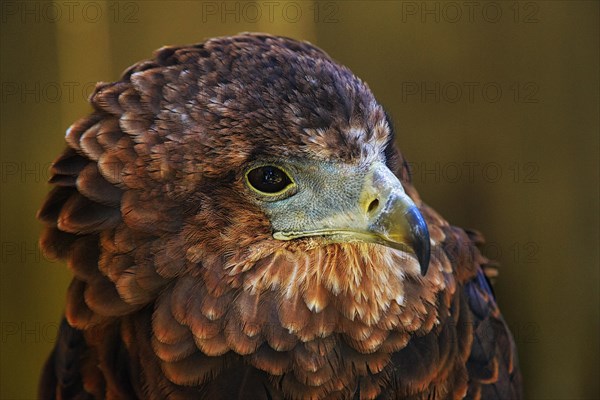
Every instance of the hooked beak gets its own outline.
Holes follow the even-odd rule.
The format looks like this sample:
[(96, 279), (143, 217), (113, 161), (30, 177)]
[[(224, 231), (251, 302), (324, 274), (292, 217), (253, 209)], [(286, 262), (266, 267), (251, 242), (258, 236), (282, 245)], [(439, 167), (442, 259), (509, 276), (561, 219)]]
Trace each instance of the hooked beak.
[(374, 165), (364, 177), (364, 182), (361, 194), (356, 202), (348, 209), (339, 210), (319, 222), (319, 228), (302, 231), (287, 232), (281, 231), (274, 232), (273, 237), (279, 240), (291, 240), (296, 238), (312, 236), (324, 236), (335, 242), (343, 242), (358, 241), (374, 243), (414, 253), (419, 263), (421, 275), (426, 275), (430, 259), (430, 237), (426, 222), (415, 204), (405, 192), (399, 180), (385, 165), (379, 163)]
[(422, 277), (426, 275), (428, 269), (430, 257), (430, 239), (428, 229), (425, 220), (418, 209), (407, 195), (403, 193), (401, 195), (393, 194), (388, 197), (386, 204), (366, 230), (373, 235), (374, 242), (394, 248), (404, 250), (408, 249), (414, 253), (419, 263)]

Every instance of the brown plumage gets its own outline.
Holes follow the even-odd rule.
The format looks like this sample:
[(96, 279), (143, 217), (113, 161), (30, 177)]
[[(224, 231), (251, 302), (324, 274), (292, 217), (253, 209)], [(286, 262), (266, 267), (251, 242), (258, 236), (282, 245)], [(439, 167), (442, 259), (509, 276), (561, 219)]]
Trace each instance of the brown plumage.
[[(153, 59), (131, 66), (118, 83), (100, 83), (90, 99), (95, 111), (69, 128), (66, 138), (69, 147), (52, 165), (52, 190), (38, 214), (46, 226), (40, 244), (48, 256), (65, 260), (75, 276), (68, 290), (65, 316), (55, 348), (45, 368), (39, 389), (43, 399), (133, 398), (156, 399), (401, 399), (520, 398), (520, 380), (514, 343), (481, 268), (488, 262), (475, 248), (482, 240), (478, 234), (453, 227), (419, 199), (404, 159), (395, 146), (390, 121), (365, 84), (312, 45), (280, 37), (246, 34), (209, 40), (193, 46), (161, 48)], [(392, 171), (409, 204), (417, 204), (419, 217), (411, 224), (429, 231), (412, 234), (426, 241), (426, 250), (413, 250), (331, 235), (309, 235), (281, 240), (274, 232), (307, 232), (333, 223), (354, 224), (355, 217), (344, 208), (364, 189), (373, 165)], [(292, 179), (286, 199), (253, 194), (245, 170), (266, 162), (288, 168)], [(366, 214), (388, 210), (382, 195), (375, 193)], [(290, 207), (308, 191), (313, 198), (300, 211)], [(429, 262), (422, 257), (431, 245)]]

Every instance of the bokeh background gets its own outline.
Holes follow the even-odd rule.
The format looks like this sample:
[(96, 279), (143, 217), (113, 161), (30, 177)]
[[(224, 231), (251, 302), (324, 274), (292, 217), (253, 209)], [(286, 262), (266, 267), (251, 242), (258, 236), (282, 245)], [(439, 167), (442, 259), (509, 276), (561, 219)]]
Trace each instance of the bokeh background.
[(39, 370), (54, 341), (70, 276), (65, 265), (46, 261), (37, 250), (38, 223), (34, 216), (47, 191), (48, 166), (64, 147), (63, 134), (71, 122), (90, 111), (86, 100), (96, 81), (115, 81), (126, 67), (148, 56), (161, 45), (198, 42), (205, 38), (245, 31), (262, 31), (312, 41), (364, 79), (394, 119), (400, 146), (412, 164), (415, 182), (423, 198), (455, 225), (479, 229), (487, 236), (486, 254), (503, 264), (496, 288), (499, 302), (519, 346), (527, 399), (599, 399), (599, 263), (598, 228), (599, 190), (599, 2), (575, 1), (469, 2), (407, 1), (255, 1), (70, 1), (2, 1), (1, 6), (1, 217), (1, 399), (34, 399)]

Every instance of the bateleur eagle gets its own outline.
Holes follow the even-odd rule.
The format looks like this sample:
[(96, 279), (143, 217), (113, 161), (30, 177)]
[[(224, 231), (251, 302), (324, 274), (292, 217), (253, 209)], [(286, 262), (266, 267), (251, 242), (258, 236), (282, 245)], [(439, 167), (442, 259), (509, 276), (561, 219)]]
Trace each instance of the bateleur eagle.
[(152, 59), (130, 66), (118, 82), (98, 84), (90, 99), (94, 112), (72, 125), (66, 133), (67, 148), (51, 167), (52, 190), (38, 214), (45, 226), (40, 242), (46, 256), (66, 261), (74, 276), (67, 293), (65, 316), (53, 351), (45, 365), (39, 386), (42, 399), (520, 399), (520, 378), (514, 341), (501, 315), (484, 272), (487, 261), (476, 248), (483, 240), (479, 233), (454, 227), (421, 200), (411, 181), (407, 163), (395, 144), (392, 123), (365, 83), (310, 43), (262, 34), (243, 34), (212, 39), (196, 45), (160, 48)]

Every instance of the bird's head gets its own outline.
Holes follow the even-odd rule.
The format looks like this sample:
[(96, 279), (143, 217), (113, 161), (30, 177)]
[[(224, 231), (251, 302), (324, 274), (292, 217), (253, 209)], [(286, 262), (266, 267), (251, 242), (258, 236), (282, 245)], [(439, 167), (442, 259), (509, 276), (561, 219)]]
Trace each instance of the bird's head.
[[(393, 298), (402, 304), (404, 293), (402, 282), (406, 274), (420, 280), (427, 272), (430, 260), (430, 238), (427, 225), (417, 205), (420, 201), (410, 183), (406, 164), (395, 146), (391, 122), (365, 83), (314, 46), (289, 39), (262, 35), (244, 35), (233, 38), (216, 38), (203, 43), (197, 50), (162, 49), (158, 58), (186, 58), (192, 61), (158, 74), (151, 69), (134, 72), (130, 81), (142, 92), (160, 83), (164, 102), (153, 126), (163, 144), (154, 145), (152, 167), (166, 177), (164, 190), (175, 203), (185, 203), (188, 211), (182, 233), (184, 238), (170, 254), (185, 254), (192, 271), (200, 264), (212, 273), (208, 279), (215, 284), (258, 292), (271, 290), (291, 292), (321, 285), (331, 294), (351, 294), (367, 298), (379, 310), (386, 309)], [(310, 301), (313, 310), (321, 310), (327, 301)], [(346, 314), (361, 313), (350, 307)]]
[[(337, 321), (359, 320), (368, 325), (396, 326), (401, 323), (413, 330), (436, 319), (424, 316), (444, 283), (443, 271), (449, 271), (448, 263), (429, 251), (440, 243), (440, 220), (422, 204), (410, 182), (407, 165), (396, 147), (390, 120), (365, 83), (320, 50), (307, 43), (267, 35), (245, 34), (237, 36), (212, 39), (197, 45), (159, 49), (154, 59), (131, 66), (120, 82), (98, 85), (90, 100), (97, 112), (71, 126), (66, 137), (71, 149), (55, 165), (55, 171), (73, 172), (62, 164), (80, 161), (82, 153), (90, 162), (75, 181), (79, 195), (100, 203), (87, 214), (78, 211), (86, 202), (63, 209), (58, 217), (57, 229), (68, 232), (102, 232), (102, 253), (99, 268), (113, 282), (120, 297), (134, 309), (161, 295), (156, 307), (169, 302), (169, 296), (183, 296), (199, 300), (202, 310), (173, 310), (180, 324), (199, 330), (199, 319), (217, 320), (227, 314), (241, 320), (264, 310), (259, 321), (304, 335), (302, 340), (344, 329)], [(327, 322), (302, 333), (297, 332), (320, 319)], [(232, 339), (229, 346), (242, 354), (240, 339)], [(45, 213), (51, 223), (53, 201)], [(202, 348), (206, 354), (216, 354), (216, 348)], [(273, 317), (273, 310), (277, 310), (277, 321), (261, 321)], [(413, 309), (401, 311), (409, 300)]]
[[(281, 38), (246, 34), (233, 41), (229, 38), (212, 40), (204, 44), (204, 49), (210, 52), (210, 58), (201, 60), (187, 73), (199, 76), (198, 83), (190, 88), (180, 81), (181, 108), (192, 113), (187, 118), (189, 129), (177, 127), (185, 133), (178, 140), (197, 152), (187, 157), (197, 162), (198, 176), (203, 178), (193, 190), (203, 194), (205, 202), (213, 203), (206, 219), (214, 219), (217, 212), (224, 225), (208, 233), (208, 237), (232, 237), (239, 248), (241, 243), (251, 243), (262, 248), (293, 247), (302, 243), (307, 246), (356, 243), (370, 243), (403, 251), (407, 265), (416, 257), (423, 275), (428, 271), (430, 242), (427, 225), (414, 201), (405, 191), (408, 174), (394, 146), (392, 128), (386, 114), (374, 98), (366, 84), (312, 45)], [(232, 218), (241, 211), (264, 224), (249, 226), (246, 217)], [(145, 71), (131, 76), (134, 83), (144, 75)], [(209, 248), (220, 248), (215, 242)]]

